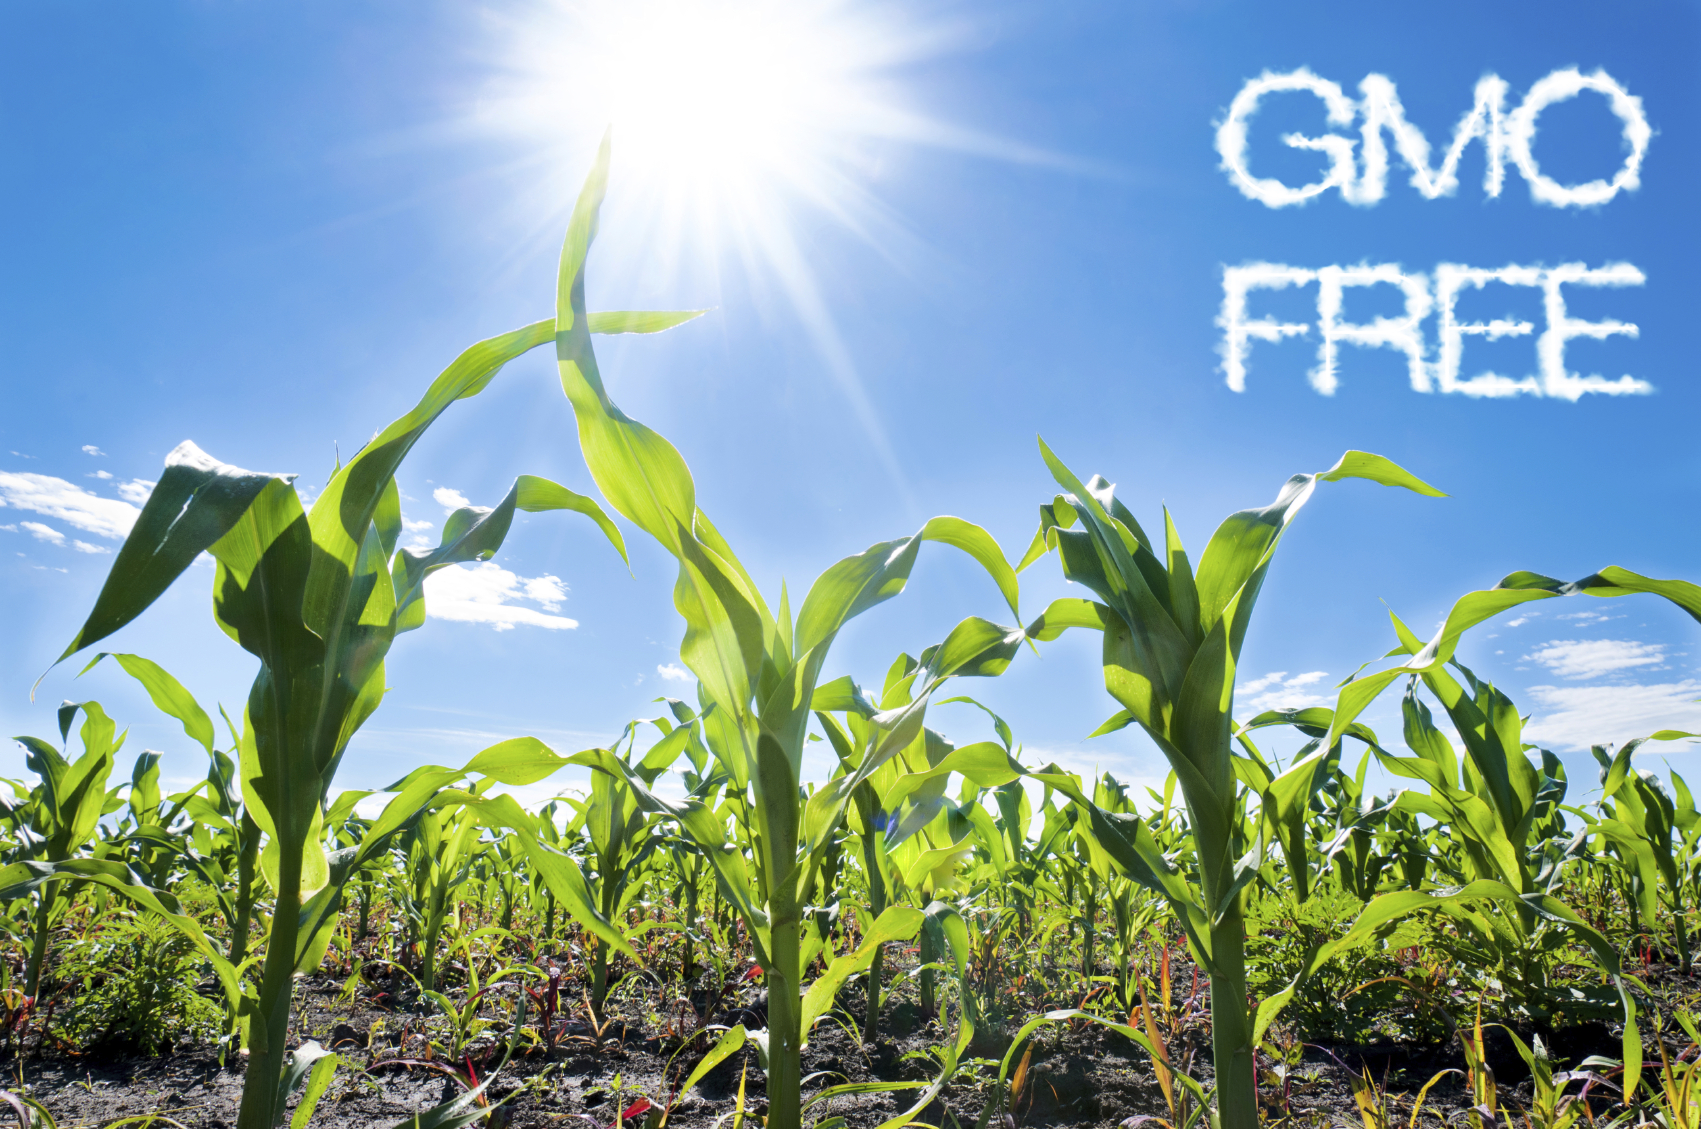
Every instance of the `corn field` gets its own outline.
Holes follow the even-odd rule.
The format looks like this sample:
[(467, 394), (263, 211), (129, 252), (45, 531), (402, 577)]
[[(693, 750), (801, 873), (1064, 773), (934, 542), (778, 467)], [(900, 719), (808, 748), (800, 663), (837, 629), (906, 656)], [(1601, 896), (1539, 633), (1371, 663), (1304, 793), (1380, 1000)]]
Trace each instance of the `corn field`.
[[(433, 1099), (399, 1124), (731, 1125), (773, 1129), (1155, 1122), (1169, 1129), (1335, 1124), (1310, 1095), (1334, 1085), (1365, 1128), (1701, 1124), (1692, 941), (1701, 891), (1701, 819), (1686, 781), (1632, 764), (1641, 742), (1689, 737), (1672, 731), (1601, 734), (1599, 781), (1569, 781), (1558, 757), (1525, 741), (1521, 706), (1455, 658), (1465, 633), (1522, 604), (1571, 596), (1660, 598), (1701, 621), (1701, 586), (1610, 567), (1570, 583), (1527, 571), (1462, 596), (1430, 640), (1394, 618), (1388, 650), (1337, 689), (1334, 707), (1238, 714), (1236, 668), (1263, 580), (1285, 533), (1314, 493), (1376, 485), (1440, 496), (1413, 472), (1364, 451), (1280, 483), (1274, 502), (1231, 513), (1194, 557), (1167, 512), (1135, 517), (1136, 500), (1040, 443), (1037, 532), (1018, 557), (968, 519), (945, 515), (830, 565), (802, 592), (764, 593), (702, 509), (684, 455), (617, 407), (592, 347), (598, 334), (665, 332), (699, 312), (592, 312), (585, 283), (610, 158), (606, 141), (567, 228), (553, 317), (471, 346), (304, 506), (290, 476), (250, 473), (186, 443), (174, 450), (84, 624), (58, 658), (134, 678), (207, 760), (204, 782), (164, 795), (157, 752), (130, 758), (120, 720), (95, 701), (65, 702), (43, 736), (20, 737), (37, 781), (0, 788), (5, 908), (0, 1030), (15, 1079), (3, 1095), (20, 1124), (54, 1124), (58, 1114), (26, 1080), (43, 1057), (206, 1049), (241, 1080), (233, 1108), (200, 1108), (201, 1121), (253, 1129), (320, 1124), (394, 1076), (429, 1080)], [(623, 558), (633, 529), (672, 554), (693, 698), (666, 700), (607, 747), (564, 752), (519, 734), (451, 766), (423, 766), (379, 793), (336, 788), (348, 742), (382, 704), (388, 651), (425, 620), (425, 577), (498, 551), (516, 512), (567, 511), (595, 524)], [(550, 345), (599, 500), (524, 473), (496, 506), (458, 509), (435, 548), (401, 548), (397, 469), (437, 417), (486, 388), (509, 360)], [(1109, 732), (1136, 724), (1168, 759), (1162, 790), (1080, 776), (1026, 756), (1018, 733), (974, 699), (974, 679), (1011, 678), (1069, 631), (1099, 633)], [(145, 656), (95, 649), (186, 575), (201, 553), (212, 555), (215, 621), (260, 667), (246, 702), (212, 703)], [(920, 553), (964, 552), (989, 578), (987, 610), (859, 678), (822, 679), (836, 637), (855, 616), (901, 595)], [(1121, 1117), (1058, 1064), (1069, 1050), (1119, 1064), (1148, 1103)], [(1408, 1083), (1327, 1049), (1381, 1043), (1432, 1046), (1440, 1068)], [(1024, 608), (1023, 574), (1058, 568), (1087, 595)], [(508, 792), (586, 770), (590, 786), (529, 810)], [(1383, 695), (1399, 695), (1402, 732), (1378, 734), (1358, 719)], [(802, 778), (809, 743), (837, 765), (827, 780)], [(660, 1063), (635, 1081), (617, 1067), (631, 1046)], [(366, 1017), (364, 1030), (327, 1020), (339, 1003)], [(131, 1121), (184, 1124), (166, 1105)], [(1402, 786), (1373, 795), (1372, 766)]]

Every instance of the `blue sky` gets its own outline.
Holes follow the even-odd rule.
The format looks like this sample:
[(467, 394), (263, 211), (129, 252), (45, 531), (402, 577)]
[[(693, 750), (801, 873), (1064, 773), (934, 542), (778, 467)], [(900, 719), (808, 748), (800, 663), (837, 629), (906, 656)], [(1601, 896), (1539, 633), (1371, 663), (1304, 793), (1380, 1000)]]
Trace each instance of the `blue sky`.
[[(764, 184), (756, 234), (713, 206), (663, 214), (644, 162), (625, 163), (618, 126), (610, 200), (591, 266), (593, 308), (713, 308), (708, 317), (655, 339), (606, 339), (599, 353), (614, 398), (682, 449), (704, 505), (763, 585), (799, 590), (837, 558), (951, 512), (984, 524), (1016, 558), (1054, 490), (1036, 451), (1039, 434), (1079, 472), (1105, 474), (1149, 528), (1167, 503), (1194, 554), (1229, 510), (1268, 503), (1289, 473), (1325, 469), (1348, 447), (1386, 454), (1453, 495), (1436, 501), (1355, 482), (1324, 485), (1290, 533), (1264, 592), (1243, 665), (1242, 706), (1311, 699), (1390, 646), (1389, 607), (1427, 635), (1456, 596), (1521, 567), (1571, 579), (1608, 564), (1695, 580), (1701, 547), (1701, 397), (1693, 366), (1701, 24), (1692, 6), (1163, 3), (1047, 5), (829, 6), (823, 51), (865, 50), (870, 84), (911, 125), (828, 139), (812, 159), (818, 198)], [(31, 704), (28, 689), (87, 614), (130, 510), (183, 438), (225, 460), (322, 486), (335, 460), (403, 411), (464, 345), (549, 314), (560, 230), (608, 114), (591, 41), (570, 32), (584, 16), (543, 4), (12, 4), (0, 12), (0, 312), (6, 409), (0, 416), (0, 725), (46, 736), (59, 699), (97, 697), (182, 779), (202, 772), (189, 744), (112, 668), (54, 670)], [(671, 561), (634, 534), (631, 574), (584, 521), (543, 514), (519, 522), (495, 565), (439, 591), (484, 601), (400, 640), (388, 664), (391, 695), (346, 756), (339, 786), (381, 786), (420, 762), (455, 763), (498, 738), (533, 732), (565, 751), (605, 741), (660, 694), (680, 694)], [(1332, 190), (1299, 207), (1270, 208), (1237, 190), (1216, 151), (1217, 125), (1249, 79), (1306, 68), (1356, 100), (1365, 75), (1386, 75), (1438, 163), (1485, 73), (1506, 80), (1508, 112), (1552, 72), (1601, 69), (1637, 99), (1652, 130), (1637, 187), (1592, 208), (1541, 205), (1516, 166), (1488, 199), (1480, 143), (1465, 150), (1455, 195), (1424, 199), (1396, 152), (1381, 202), (1354, 206)], [(1647, 381), (1647, 395), (1493, 398), (1413, 392), (1399, 351), (1343, 346), (1332, 397), (1311, 387), (1320, 331), (1251, 349), (1244, 393), (1229, 390), (1219, 365), (1224, 269), (1256, 261), (1307, 269), (1387, 263), (1432, 276), (1439, 262), (1481, 267), (1633, 264), (1644, 285), (1563, 291), (1571, 318), (1635, 322), (1639, 336), (1569, 342), (1568, 368)], [(1593, 782), (1585, 745), (1701, 721), (1697, 625), (1652, 599), (1556, 601), (1474, 633), (1460, 655), (1532, 711), (1536, 733)], [(408, 519), (441, 526), (445, 497), (492, 505), (519, 472), (591, 489), (549, 357), (536, 354), (434, 427), (400, 476)], [(1067, 637), (972, 690), (1011, 720), (1031, 759), (1151, 779), (1162, 763), (1135, 732), (1083, 740), (1115, 707), (1102, 690), (1095, 639)], [(908, 591), (846, 632), (831, 670), (876, 683), (895, 653), (934, 643), (962, 615), (1001, 612), (991, 583), (945, 549), (926, 552)], [(242, 701), (253, 667), (210, 618), (211, 569), (196, 568), (109, 646), (154, 657), (210, 704)], [(1589, 91), (1543, 110), (1532, 151), (1558, 184), (1613, 177), (1626, 153), (1606, 98)], [(1463, 372), (1536, 373), (1542, 291), (1494, 283), (1458, 298), (1458, 320), (1524, 319), (1529, 335), (1466, 342)], [(1251, 168), (1295, 186), (1317, 178), (1328, 159), (1281, 140), (1330, 128), (1312, 94), (1271, 94), (1248, 123)], [(1248, 316), (1316, 323), (1318, 285), (1251, 293)], [(1399, 289), (1349, 288), (1342, 318), (1398, 317)], [(1024, 613), (1067, 591), (1048, 561), (1024, 574)], [(964, 741), (983, 734), (973, 710), (944, 706), (933, 722)], [(1426, 365), (1437, 361), (1437, 314), (1420, 323)], [(1393, 695), (1369, 717), (1395, 732)], [(17, 750), (0, 753), (0, 775), (23, 772)]]

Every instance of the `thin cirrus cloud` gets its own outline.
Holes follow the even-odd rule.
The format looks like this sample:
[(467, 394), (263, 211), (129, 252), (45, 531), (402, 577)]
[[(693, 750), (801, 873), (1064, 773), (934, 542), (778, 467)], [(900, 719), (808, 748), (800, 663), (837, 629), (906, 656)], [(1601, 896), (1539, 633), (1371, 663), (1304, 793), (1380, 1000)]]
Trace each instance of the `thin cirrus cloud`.
[(1558, 749), (1582, 751), (1595, 744), (1620, 743), (1666, 729), (1695, 733), (1701, 730), (1701, 681), (1690, 679), (1677, 682), (1647, 685), (1535, 686), (1528, 690), (1537, 707), (1537, 719), (1523, 730), (1527, 740)]
[(1601, 639), (1597, 640), (1552, 640), (1524, 656), (1524, 660), (1539, 664), (1561, 678), (1582, 680), (1594, 678), (1617, 671), (1659, 665), (1665, 661), (1663, 645), (1624, 640)]
[(1288, 677), (1287, 672), (1273, 672), (1238, 687), (1237, 694), (1242, 708), (1251, 712), (1260, 712), (1277, 709), (1296, 709), (1325, 704), (1326, 699), (1311, 689), (1328, 677), (1325, 671), (1311, 671)]
[[(429, 618), (487, 625), (500, 632), (519, 626), (533, 626), (553, 630), (576, 629), (578, 621), (555, 613), (566, 598), (566, 587), (557, 576), (522, 577), (489, 561), (473, 566), (449, 566), (430, 575), (425, 582), (426, 611)], [(542, 606), (540, 610), (515, 601), (526, 601)]]
[[(67, 538), (63, 533), (43, 523), (28, 521), (24, 521), (14, 525), (0, 526), (5, 530), (15, 532), (21, 530), (28, 533), (36, 539), (58, 547), (67, 547)], [(110, 554), (112, 550), (80, 540), (74, 539), (69, 541), (69, 547), (80, 553), (96, 555), (103, 554)]]
[(81, 531), (117, 541), (126, 536), (140, 513), (139, 505), (146, 500), (155, 484), (139, 479), (120, 484), (117, 488), (123, 500), (103, 497), (60, 478), (30, 473), (0, 472), (0, 508), (13, 508), (56, 519)]
[(22, 530), (27, 532), (36, 539), (58, 546), (64, 546), (66, 539), (64, 534), (42, 523), (30, 521), (24, 521), (19, 524)]

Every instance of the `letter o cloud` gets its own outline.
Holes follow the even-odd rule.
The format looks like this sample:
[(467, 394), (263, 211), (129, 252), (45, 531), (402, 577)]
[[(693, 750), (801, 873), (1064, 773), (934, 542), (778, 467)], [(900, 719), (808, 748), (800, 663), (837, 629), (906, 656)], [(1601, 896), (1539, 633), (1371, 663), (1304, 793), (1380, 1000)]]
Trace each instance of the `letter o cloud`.
[[(1506, 123), (1505, 146), (1528, 184), (1534, 201), (1560, 207), (1601, 205), (1611, 200), (1622, 190), (1634, 190), (1640, 187), (1639, 171), (1652, 134), (1639, 97), (1634, 96), (1603, 70), (1597, 69), (1593, 74), (1583, 75), (1575, 68), (1554, 72), (1534, 84)], [(1623, 122), (1623, 138), (1629, 151), (1622, 166), (1610, 182), (1601, 178), (1574, 186), (1566, 186), (1542, 174), (1532, 152), (1537, 118), (1546, 106), (1571, 99), (1586, 89), (1603, 94), (1612, 113)]]

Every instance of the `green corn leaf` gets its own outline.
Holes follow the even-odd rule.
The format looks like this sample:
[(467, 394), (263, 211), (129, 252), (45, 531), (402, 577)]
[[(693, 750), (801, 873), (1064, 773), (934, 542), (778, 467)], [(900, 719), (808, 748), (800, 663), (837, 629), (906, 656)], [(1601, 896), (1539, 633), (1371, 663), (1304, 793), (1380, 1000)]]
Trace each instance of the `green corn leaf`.
[(529, 475), (520, 475), (515, 483), (516, 507), (524, 512), (541, 512), (553, 510), (567, 510), (583, 514), (591, 519), (603, 532), (625, 562), (630, 563), (622, 534), (598, 503), (592, 498), (577, 493), (551, 480)]
[(593, 334), (624, 334), (628, 333), (647, 334), (661, 332), (702, 316), (708, 310), (693, 310), (672, 312), (637, 312), (633, 311), (591, 312), (586, 319), (589, 332)]
[(806, 1038), (815, 1023), (831, 1007), (839, 989), (850, 976), (867, 968), (879, 947), (885, 943), (913, 938), (922, 925), (924, 913), (909, 906), (896, 905), (889, 907), (868, 927), (861, 945), (853, 952), (837, 956), (824, 973), (811, 984), (803, 999), (801, 1029)]
[(1605, 836), (1625, 855), (1640, 879), (1635, 892), (1639, 909), (1645, 921), (1654, 922), (1658, 915), (1657, 893), (1659, 888), (1658, 869), (1654, 851), (1651, 844), (1638, 829), (1614, 819), (1598, 819), (1591, 825), (1590, 830)]
[(328, 1087), (342, 1056), (326, 1049), (315, 1040), (310, 1039), (303, 1042), (289, 1057), (284, 1074), (280, 1080), (280, 1088), (276, 1108), (282, 1109), (295, 1090), (305, 1082), (307, 1086), (290, 1122), (291, 1129), (305, 1129), (320, 1098)]
[(1445, 493), (1424, 482), (1393, 462), (1377, 455), (1358, 451), (1347, 451), (1332, 468), (1318, 476), (1322, 481), (1337, 481), (1349, 478), (1366, 479), (1387, 486), (1403, 487), (1421, 495), (1433, 497), (1448, 497)]
[(957, 517), (941, 516), (929, 520), (918, 535), (920, 539), (949, 544), (965, 552), (982, 565), (998, 586), (1016, 620), (1020, 623), (1019, 598), (1019, 585), (1015, 571), (1011, 567), (996, 542), (984, 528)]
[(936, 935), (936, 940), (942, 940), (952, 956), (960, 983), (966, 977), (968, 964), (972, 951), (967, 925), (956, 908), (942, 901), (935, 900), (925, 907), (923, 927)]
[(211, 757), (214, 751), (215, 732), (209, 717), (195, 699), (176, 678), (152, 661), (141, 656), (132, 654), (100, 652), (79, 673), (79, 678), (108, 656), (114, 658), (125, 672), (141, 683), (155, 706), (181, 723), (186, 734), (204, 747)]
[(148, 607), (201, 554), (225, 537), (270, 483), (287, 483), (295, 477), (250, 472), (216, 461), (187, 440), (168, 454), (163, 473), (118, 553), (87, 620), (55, 664), (126, 625)]
[[(963, 865), (973, 858), (973, 843), (961, 843), (923, 850), (904, 868), (903, 881), (907, 888), (927, 895), (946, 891)], [(888, 837), (888, 846), (896, 846), (895, 840), (905, 839), (905, 832), (901, 829), (897, 834)]]
[(901, 1129), (910, 1124), (932, 1107), (956, 1073), (962, 1057), (973, 1043), (974, 1025), (965, 1019), (960, 1022), (955, 1042), (946, 1045), (941, 1056), (939, 1071), (929, 1082), (915, 1103), (908, 1109), (882, 1122), (876, 1129)]
[(415, 408), (386, 427), (333, 476), (315, 502), (312, 515), (312, 541), (318, 548), (304, 603), (304, 618), (336, 651), (346, 608), (353, 596), (348, 584), (356, 574), (357, 560), (375, 514), (399, 466), (420, 436), (454, 401), (480, 393), (507, 362), (553, 339), (555, 326), (551, 318), (470, 346), (437, 377)]
[(1561, 592), (1566, 595), (1580, 593), (1601, 597), (1610, 597), (1635, 593), (1657, 594), (1664, 597), (1682, 609), (1693, 618), (1701, 623), (1701, 586), (1686, 581), (1653, 579), (1616, 566), (1610, 566), (1575, 582), (1562, 586)]
[[(673, 1101), (677, 1102), (693, 1089), (712, 1070), (745, 1046), (747, 1034), (743, 1025), (739, 1024), (725, 1031), (674, 1094)], [(662, 1113), (661, 1125), (665, 1127), (672, 1105)]]
[(926, 770), (902, 774), (882, 796), (882, 807), (889, 811), (894, 810), (915, 791), (931, 781), (941, 781), (954, 771), (980, 788), (994, 788), (1017, 779), (1024, 774), (1024, 769), (1003, 746), (993, 742), (979, 742), (952, 751), (939, 763)]

